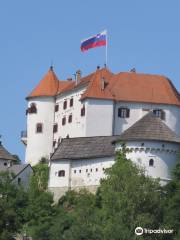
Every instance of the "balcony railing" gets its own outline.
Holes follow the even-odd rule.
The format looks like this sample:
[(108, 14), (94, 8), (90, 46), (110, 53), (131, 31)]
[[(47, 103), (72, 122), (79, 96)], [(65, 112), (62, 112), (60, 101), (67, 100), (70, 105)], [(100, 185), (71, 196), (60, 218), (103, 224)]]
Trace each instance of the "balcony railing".
[(27, 131), (21, 131), (21, 138), (27, 138)]

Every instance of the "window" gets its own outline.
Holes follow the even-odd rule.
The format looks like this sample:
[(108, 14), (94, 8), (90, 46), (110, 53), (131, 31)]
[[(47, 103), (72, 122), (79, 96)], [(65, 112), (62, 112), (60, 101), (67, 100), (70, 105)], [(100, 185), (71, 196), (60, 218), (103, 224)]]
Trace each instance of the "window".
[(65, 110), (67, 107), (67, 100), (65, 100), (63, 104), (63, 109)]
[(18, 178), (18, 185), (22, 184), (21, 183), (21, 178)]
[(55, 106), (55, 112), (58, 112), (59, 110), (59, 105), (57, 103)]
[(70, 101), (70, 107), (74, 106), (73, 105), (73, 98), (71, 98)]
[(71, 123), (72, 121), (72, 115), (73, 114), (69, 115), (68, 119), (68, 123)]
[(86, 169), (86, 172), (88, 172), (88, 169)]
[(85, 106), (83, 104), (83, 107), (81, 109), (81, 116), (85, 116)]
[(123, 118), (129, 118), (130, 114), (130, 109), (122, 107), (123, 108), (118, 108), (118, 117)]
[(154, 166), (154, 161), (155, 160), (151, 159), (149, 161), (149, 166)]
[(66, 123), (66, 117), (63, 117), (62, 120), (62, 125), (65, 125)]
[(79, 170), (79, 173), (81, 173), (81, 170)]
[(155, 116), (161, 118), (163, 120), (165, 120), (165, 112), (161, 109), (154, 109), (153, 112)]
[(58, 124), (57, 123), (53, 125), (53, 133), (56, 133), (58, 130)]
[(92, 169), (89, 170), (92, 172)]
[(36, 104), (35, 103), (31, 103), (30, 107), (27, 109), (26, 113), (30, 113), (30, 114), (34, 113), (38, 113), (37, 112)]
[(76, 170), (74, 170), (75, 175), (76, 174)]
[(54, 148), (56, 144), (56, 140), (54, 140), (53, 142), (53, 146)]
[(43, 131), (43, 124), (41, 123), (37, 123), (36, 126), (36, 133), (42, 133)]
[(7, 162), (4, 162), (4, 166), (7, 166)]
[(98, 168), (96, 168), (96, 173), (98, 170)]
[(65, 171), (64, 170), (60, 170), (59, 172), (58, 170), (58, 177), (64, 177), (65, 175)]

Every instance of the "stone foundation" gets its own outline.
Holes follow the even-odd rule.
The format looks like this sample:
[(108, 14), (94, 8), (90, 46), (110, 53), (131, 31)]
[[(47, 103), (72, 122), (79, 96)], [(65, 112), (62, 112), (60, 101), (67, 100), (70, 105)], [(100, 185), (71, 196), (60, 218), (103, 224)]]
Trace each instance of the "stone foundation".
[(95, 194), (97, 190), (98, 186), (99, 185), (95, 185), (91, 186), (81, 186), (69, 188), (67, 187), (49, 187), (49, 191), (53, 194), (54, 202), (56, 202), (57, 203), (60, 198), (69, 190), (73, 190), (78, 191), (82, 189), (85, 189), (89, 191), (90, 192)]

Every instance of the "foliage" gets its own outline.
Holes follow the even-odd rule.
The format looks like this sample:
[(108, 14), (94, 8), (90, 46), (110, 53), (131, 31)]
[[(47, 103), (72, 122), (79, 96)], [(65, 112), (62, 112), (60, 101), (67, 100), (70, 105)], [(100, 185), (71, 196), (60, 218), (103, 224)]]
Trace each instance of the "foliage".
[(0, 173), (0, 239), (5, 240), (10, 240), (17, 232), (26, 233), (35, 240), (108, 240), (133, 240), (141, 238), (135, 235), (134, 231), (137, 226), (153, 229), (163, 228), (176, 230), (178, 234), (172, 235), (157, 235), (159, 236), (150, 235), (144, 236), (148, 240), (154, 239), (169, 240), (180, 240), (180, 163), (177, 164), (173, 172), (173, 178), (171, 182), (162, 188), (159, 184), (159, 182), (145, 175), (144, 171), (138, 167), (125, 157), (125, 148), (123, 151), (118, 153), (115, 163), (112, 167), (106, 170), (106, 178), (102, 181), (95, 195), (85, 190), (82, 190), (78, 192), (70, 191), (59, 200), (58, 204), (54, 204), (52, 194), (47, 191), (48, 175), (48, 167), (46, 163), (40, 163), (34, 167), (34, 174), (31, 179), (30, 186), (27, 192), (11, 183), (11, 176), (6, 173)]
[(24, 217), (24, 213), (23, 211), (26, 206), (27, 199), (27, 195), (24, 191), (23, 189), (19, 188), (12, 184), (11, 179), (11, 175), (7, 172), (1, 172), (0, 175), (0, 239), (3, 240), (9, 240), (13, 239), (13, 237), (20, 229), (23, 223)]

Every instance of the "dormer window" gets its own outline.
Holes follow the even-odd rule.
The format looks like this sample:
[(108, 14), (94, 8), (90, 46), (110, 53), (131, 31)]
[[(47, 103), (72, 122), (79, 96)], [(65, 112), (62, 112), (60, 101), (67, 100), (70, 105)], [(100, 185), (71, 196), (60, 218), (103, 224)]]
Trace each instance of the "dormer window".
[(73, 105), (73, 98), (71, 98), (70, 101), (70, 107), (74, 106)]
[(62, 125), (65, 125), (66, 123), (66, 117), (63, 117), (62, 120)]
[(42, 133), (43, 131), (43, 124), (41, 123), (37, 123), (36, 126), (36, 133)]
[(55, 112), (58, 112), (59, 110), (59, 105), (57, 103), (55, 106)]
[(130, 109), (123, 107), (119, 108), (118, 109), (118, 117), (123, 118), (129, 118), (130, 114)]
[(165, 112), (161, 109), (154, 109), (153, 112), (155, 116), (163, 120), (165, 120)]
[(36, 103), (35, 105), (35, 103), (31, 103), (30, 107), (27, 109), (26, 113), (33, 114), (33, 113), (37, 113)]
[(58, 130), (58, 124), (56, 122), (53, 126), (53, 133), (56, 133)]
[(83, 107), (81, 109), (81, 116), (85, 116), (85, 105), (83, 105)]
[(65, 100), (63, 104), (63, 109), (65, 110), (67, 107), (67, 100)]

